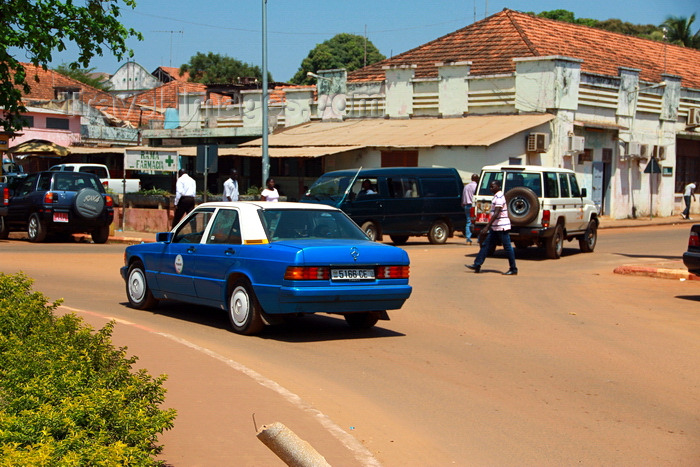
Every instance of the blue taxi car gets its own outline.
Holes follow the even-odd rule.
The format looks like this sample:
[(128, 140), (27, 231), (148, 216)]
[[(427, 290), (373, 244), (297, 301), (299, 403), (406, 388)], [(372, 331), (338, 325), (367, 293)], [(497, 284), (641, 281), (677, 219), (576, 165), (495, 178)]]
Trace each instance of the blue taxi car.
[(359, 227), (339, 209), (324, 205), (278, 202), (217, 202), (200, 204), (170, 232), (157, 233), (156, 242), (129, 246), (125, 251), (125, 263), (121, 269), (130, 306), (139, 309), (153, 308), (159, 300), (166, 299), (219, 308), (227, 311), (233, 330), (242, 334), (254, 334), (285, 316), (319, 312), (343, 315), (350, 327), (371, 328), (380, 319), (388, 319), (387, 310), (401, 308), (410, 295), (408, 254), (400, 248), (371, 241)]

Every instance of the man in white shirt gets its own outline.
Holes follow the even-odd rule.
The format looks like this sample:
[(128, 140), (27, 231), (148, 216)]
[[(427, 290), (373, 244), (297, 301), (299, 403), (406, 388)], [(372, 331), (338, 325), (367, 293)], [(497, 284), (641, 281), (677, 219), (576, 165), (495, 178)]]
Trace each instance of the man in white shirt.
[(238, 173), (236, 169), (231, 169), (230, 173), (230, 177), (224, 182), (223, 189), (222, 201), (238, 201), (239, 197), (238, 180)]
[(515, 260), (515, 256), (510, 237), (509, 232), (511, 228), (511, 223), (508, 216), (507, 207), (505, 196), (501, 190), (501, 184), (497, 181), (492, 181), (489, 187), (494, 196), (491, 203), (491, 215), (488, 222), (481, 231), (479, 235), (480, 250), (473, 264), (465, 266), (478, 274), (491, 245), (500, 240), (508, 257), (509, 263), (509, 270), (503, 275), (517, 275), (518, 272)]
[(462, 205), (465, 211), (466, 217), (465, 236), (467, 245), (472, 245), (471, 211), (474, 195), (476, 191), (479, 179), (480, 178), (478, 174), (473, 174), (471, 177), (471, 182), (464, 186), (462, 197)]
[(684, 191), (685, 210), (681, 214), (681, 218), (693, 220), (689, 216), (690, 214), (691, 198), (693, 202), (695, 199), (695, 191), (697, 187), (697, 182), (691, 182), (685, 186)]
[(175, 227), (184, 215), (191, 211), (195, 206), (196, 184), (195, 180), (190, 177), (184, 169), (179, 169), (179, 177), (176, 184), (176, 194), (174, 202), (176, 207), (172, 226)]

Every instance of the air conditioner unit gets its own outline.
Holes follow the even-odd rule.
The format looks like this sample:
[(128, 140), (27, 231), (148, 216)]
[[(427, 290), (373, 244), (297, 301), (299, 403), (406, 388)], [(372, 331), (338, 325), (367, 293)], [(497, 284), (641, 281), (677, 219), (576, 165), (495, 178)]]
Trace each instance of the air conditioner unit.
[(700, 126), (700, 108), (694, 107), (695, 108), (690, 108), (688, 112), (687, 125), (690, 126)]
[(585, 138), (581, 136), (569, 136), (569, 146), (568, 151), (574, 153), (580, 153), (584, 152)]
[(648, 144), (640, 144), (640, 148), (639, 157), (642, 159), (648, 159), (650, 151), (649, 146)]
[(546, 152), (549, 145), (549, 135), (545, 133), (530, 133), (527, 138), (527, 152), (537, 152), (541, 153)]
[(661, 146), (655, 145), (653, 148), (653, 157), (657, 159), (658, 160), (665, 160), (666, 158), (666, 148), (665, 146)]
[(634, 141), (630, 141), (632, 142), (627, 143), (627, 153), (626, 155), (630, 157), (640, 157), (641, 153), (641, 148), (642, 144), (640, 142)]

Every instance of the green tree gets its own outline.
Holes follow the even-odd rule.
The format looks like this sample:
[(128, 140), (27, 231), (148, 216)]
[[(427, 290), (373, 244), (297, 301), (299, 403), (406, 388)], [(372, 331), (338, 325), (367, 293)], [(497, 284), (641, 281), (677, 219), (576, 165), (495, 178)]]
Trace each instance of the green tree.
[[(262, 71), (260, 67), (245, 63), (233, 58), (223, 55), (212, 53), (204, 54), (200, 52), (191, 57), (188, 63), (181, 65), (180, 69), (180, 73), (189, 72), (190, 77), (190, 81), (207, 84), (237, 83), (240, 79), (249, 78), (254, 78), (258, 80), (262, 80)], [(271, 75), (268, 71), (268, 80), (272, 81)]]
[(108, 91), (110, 87), (109, 84), (102, 79), (94, 76), (95, 71), (95, 67), (87, 68), (82, 68), (78, 66), (72, 66), (64, 63), (55, 68), (54, 71), (90, 86), (104, 91)]
[(352, 71), (385, 59), (385, 58), (373, 44), (363, 36), (341, 33), (315, 47), (302, 62), (300, 68), (290, 82), (297, 84), (313, 84), (315, 81), (307, 76), (308, 72), (317, 72), (318, 70), (344, 68), (348, 71)]
[(660, 27), (666, 31), (666, 39), (671, 43), (688, 47), (700, 48), (700, 29), (693, 35), (691, 26), (695, 19), (695, 13), (688, 18), (682, 17), (669, 16)]
[(126, 40), (130, 37), (142, 38), (141, 34), (133, 29), (124, 27), (119, 21), (122, 6), (135, 7), (135, 0), (87, 0), (79, 6), (70, 1), (52, 0), (39, 0), (9, 1), (0, 1), (0, 105), (3, 109), (0, 119), (0, 125), (7, 131), (20, 130), (25, 123), (21, 116), (26, 110), (21, 101), (23, 93), (31, 92), (31, 77), (15, 55), (19, 55), (34, 65), (47, 69), (54, 51), (64, 51), (69, 43), (76, 44), (79, 54), (73, 64), (88, 67), (91, 59), (96, 55), (101, 56), (107, 49), (119, 60), (126, 55), (133, 56), (133, 52), (126, 45)]

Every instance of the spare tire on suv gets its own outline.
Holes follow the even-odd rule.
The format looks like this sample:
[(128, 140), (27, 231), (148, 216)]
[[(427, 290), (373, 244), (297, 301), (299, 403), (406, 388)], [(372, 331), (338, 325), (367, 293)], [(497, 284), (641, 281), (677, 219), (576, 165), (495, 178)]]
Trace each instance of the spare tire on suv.
[(76, 213), (83, 218), (88, 219), (95, 219), (103, 212), (105, 205), (105, 201), (102, 195), (96, 190), (92, 188), (82, 188), (76, 195), (74, 201), (74, 209)]
[(525, 187), (515, 187), (505, 192), (508, 214), (512, 224), (517, 226), (530, 224), (536, 219), (539, 213), (539, 204), (537, 195), (529, 188)]

